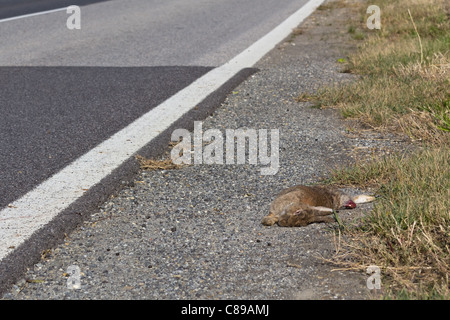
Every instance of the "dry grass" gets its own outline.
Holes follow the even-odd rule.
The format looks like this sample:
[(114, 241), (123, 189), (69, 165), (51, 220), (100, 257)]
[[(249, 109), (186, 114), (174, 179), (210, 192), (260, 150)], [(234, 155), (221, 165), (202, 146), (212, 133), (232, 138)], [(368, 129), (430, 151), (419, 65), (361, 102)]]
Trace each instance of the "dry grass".
[(449, 57), (445, 56), (441, 53), (436, 53), (426, 65), (415, 62), (407, 64), (398, 63), (387, 72), (380, 72), (376, 75), (364, 77), (360, 81), (341, 87), (334, 87), (323, 89), (319, 94), (322, 106), (330, 106), (340, 108), (344, 117), (357, 118), (374, 128), (383, 129), (387, 128), (407, 134), (414, 140), (421, 140), (439, 145), (448, 143), (448, 132), (450, 128), (450, 93), (448, 89), (450, 85), (449, 79), (450, 65)]
[(153, 170), (169, 170), (178, 169), (184, 166), (175, 164), (170, 160), (172, 159), (148, 159), (139, 155), (135, 157), (138, 161), (142, 170), (152, 171)]

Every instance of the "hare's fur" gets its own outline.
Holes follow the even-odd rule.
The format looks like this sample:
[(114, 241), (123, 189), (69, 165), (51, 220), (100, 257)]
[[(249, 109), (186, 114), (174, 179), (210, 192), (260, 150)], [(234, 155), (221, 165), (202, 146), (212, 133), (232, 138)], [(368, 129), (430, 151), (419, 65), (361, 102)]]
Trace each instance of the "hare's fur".
[[(279, 226), (288, 227), (294, 227), (305, 226), (311, 223), (320, 222), (333, 222), (334, 218), (331, 215), (333, 211), (341, 208), (347, 203), (353, 199), (350, 196), (338, 190), (322, 186), (308, 186), (299, 185), (285, 189), (280, 192), (271, 204), (269, 214), (262, 219), (262, 224), (268, 226), (274, 225), (276, 222)], [(359, 203), (374, 201), (375, 197), (361, 195), (354, 198)]]

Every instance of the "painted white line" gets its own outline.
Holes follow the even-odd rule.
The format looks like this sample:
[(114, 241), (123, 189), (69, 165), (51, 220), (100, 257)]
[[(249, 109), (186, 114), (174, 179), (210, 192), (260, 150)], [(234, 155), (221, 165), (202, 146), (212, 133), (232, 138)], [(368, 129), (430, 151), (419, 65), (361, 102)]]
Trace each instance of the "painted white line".
[(3, 19), (0, 19), (0, 23), (3, 22), (11, 21), (25, 18), (42, 15), (56, 12), (63, 11), (67, 10), (67, 6), (63, 8), (55, 9), (51, 10), (38, 12), (34, 13), (17, 16)]
[(56, 215), (82, 196), (85, 190), (94, 186), (139, 150), (155, 138), (177, 120), (197, 105), (218, 88), (244, 68), (251, 67), (280, 42), (291, 33), (293, 29), (315, 10), (325, 0), (311, 0), (269, 33), (227, 63), (212, 70), (129, 125), (69, 165), (0, 212), (0, 260), (4, 258), (13, 248), (18, 246), (31, 236), (37, 230), (52, 220)]

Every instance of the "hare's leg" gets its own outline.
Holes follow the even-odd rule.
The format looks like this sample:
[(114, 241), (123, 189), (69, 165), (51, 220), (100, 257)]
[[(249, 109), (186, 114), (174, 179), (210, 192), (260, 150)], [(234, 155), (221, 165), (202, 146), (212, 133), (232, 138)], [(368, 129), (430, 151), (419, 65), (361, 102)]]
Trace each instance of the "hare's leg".
[(334, 217), (333, 217), (329, 215), (333, 214), (333, 209), (325, 207), (317, 206), (311, 206), (310, 209), (311, 214), (308, 218), (308, 223), (333, 222), (335, 221)]
[[(299, 206), (294, 206), (289, 208), (286, 213), (281, 215), (278, 221), (278, 225), (284, 227), (298, 227), (305, 226), (311, 223), (318, 222), (330, 222), (335, 220), (331, 217), (327, 217), (334, 212), (331, 208), (316, 206), (301, 205)], [(267, 219), (270, 215), (266, 217)]]
[(313, 212), (315, 216), (324, 216), (329, 215), (333, 213), (333, 209), (327, 207), (317, 206), (313, 206), (309, 207)]
[(275, 215), (271, 212), (270, 211), (269, 215), (265, 216), (262, 220), (262, 224), (266, 226), (271, 226), (279, 221), (279, 217)]

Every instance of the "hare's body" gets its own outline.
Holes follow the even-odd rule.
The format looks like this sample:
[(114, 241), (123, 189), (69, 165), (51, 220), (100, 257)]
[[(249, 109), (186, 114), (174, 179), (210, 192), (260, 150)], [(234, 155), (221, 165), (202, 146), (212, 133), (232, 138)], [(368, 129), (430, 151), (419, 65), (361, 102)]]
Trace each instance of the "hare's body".
[(299, 185), (284, 190), (280, 192), (271, 204), (269, 214), (263, 218), (262, 223), (267, 226), (273, 225), (277, 222), (279, 226), (288, 227), (294, 227), (305, 226), (311, 223), (320, 222), (333, 222), (334, 218), (330, 216), (333, 212), (333, 210), (337, 210), (341, 208), (355, 208), (357, 203), (369, 202), (375, 199), (370, 196), (359, 196), (352, 199), (346, 194), (331, 188), (319, 186), (305, 186)]

